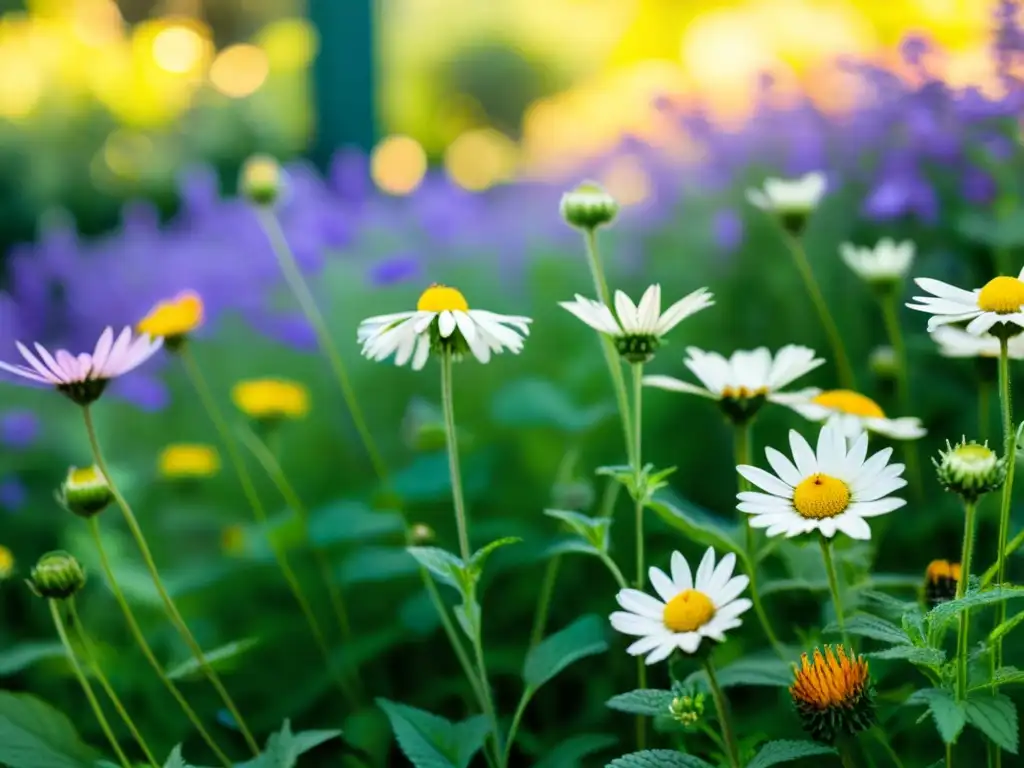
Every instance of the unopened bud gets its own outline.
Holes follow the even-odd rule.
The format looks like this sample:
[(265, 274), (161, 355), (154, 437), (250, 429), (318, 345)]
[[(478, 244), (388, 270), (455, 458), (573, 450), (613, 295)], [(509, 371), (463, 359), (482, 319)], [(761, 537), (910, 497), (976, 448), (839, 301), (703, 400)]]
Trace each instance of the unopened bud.
[(560, 209), (563, 219), (572, 226), (585, 230), (593, 230), (600, 226), (610, 224), (615, 218), (619, 209), (617, 201), (602, 187), (598, 183), (588, 181), (582, 183), (573, 190), (562, 195)]
[(62, 551), (55, 551), (43, 555), (31, 571), (28, 585), (37, 596), (49, 599), (66, 599), (73, 596), (84, 587), (86, 580), (85, 572), (79, 562), (69, 553)]
[(277, 160), (267, 155), (259, 154), (249, 157), (244, 163), (241, 171), (240, 188), (241, 193), (249, 200), (258, 206), (272, 206), (281, 196), (283, 185), (283, 172)]
[(434, 540), (435, 535), (434, 531), (430, 526), (420, 523), (413, 526), (410, 531), (410, 536), (414, 544), (419, 545), (426, 544)]
[(985, 445), (963, 440), (953, 447), (947, 440), (947, 450), (941, 451), (938, 459), (933, 459), (939, 482), (946, 490), (959, 494), (966, 502), (973, 502), (986, 493), (999, 489), (1005, 480), (1006, 472), (1006, 461)]
[(95, 516), (104, 510), (115, 497), (106, 478), (98, 466), (94, 465), (86, 468), (71, 467), (64, 482), (57, 493), (58, 501), (71, 512), (81, 517), (87, 518)]

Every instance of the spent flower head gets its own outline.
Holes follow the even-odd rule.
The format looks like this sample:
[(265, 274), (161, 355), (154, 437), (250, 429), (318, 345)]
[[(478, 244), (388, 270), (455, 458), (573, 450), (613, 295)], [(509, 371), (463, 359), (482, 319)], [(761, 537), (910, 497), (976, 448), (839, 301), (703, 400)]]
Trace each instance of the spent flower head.
[(896, 242), (889, 238), (884, 238), (873, 247), (858, 247), (848, 243), (841, 244), (839, 249), (842, 259), (851, 270), (866, 283), (881, 291), (890, 291), (903, 280), (909, 271), (913, 262), (915, 251), (914, 243), (910, 241)]
[(239, 190), (246, 199), (258, 206), (271, 206), (278, 201), (284, 189), (284, 173), (279, 163), (274, 157), (264, 154), (255, 154), (246, 159), (242, 167), (239, 180)]
[(834, 647), (825, 646), (825, 654), (815, 648), (812, 657), (802, 653), (800, 665), (794, 665), (794, 681), (789, 691), (804, 728), (817, 741), (831, 745), (842, 735), (854, 735), (872, 726), (876, 719), (868, 663), (863, 657), (847, 652), (843, 645)]
[(162, 338), (166, 347), (172, 351), (178, 350), (185, 342), (190, 334), (202, 324), (204, 317), (204, 306), (201, 298), (195, 291), (184, 291), (171, 298), (158, 302), (137, 325), (137, 331), (155, 338)]
[(928, 607), (933, 608), (938, 604), (951, 601), (955, 599), (961, 575), (961, 563), (952, 563), (947, 560), (934, 560), (926, 567), (924, 591), (925, 600)]
[(923, 437), (927, 432), (917, 417), (888, 417), (878, 403), (861, 393), (850, 390), (823, 390), (816, 388), (808, 388), (794, 393), (779, 393), (776, 402), (786, 405), (810, 421), (836, 423), (848, 439), (854, 439), (864, 431), (877, 433), (894, 440), (911, 440)]
[(795, 236), (800, 236), (803, 232), (810, 214), (816, 209), (827, 189), (827, 183), (825, 175), (819, 172), (812, 172), (796, 179), (767, 178), (761, 188), (748, 189), (746, 195), (749, 202), (755, 206), (776, 216), (786, 231)]
[(85, 586), (86, 578), (84, 570), (76, 558), (64, 551), (54, 551), (43, 555), (32, 569), (27, 584), (37, 596), (50, 599), (66, 599), (73, 596)]
[(97, 465), (84, 468), (70, 467), (63, 483), (56, 494), (59, 503), (74, 514), (86, 518), (92, 517), (105, 510), (114, 499), (114, 494), (107, 479)]
[(211, 445), (188, 443), (177, 443), (166, 446), (158, 456), (157, 465), (159, 474), (163, 477), (169, 479), (180, 479), (184, 480), (211, 477), (219, 472), (221, 464), (217, 449)]
[(981, 288), (968, 291), (931, 278), (916, 278), (915, 283), (932, 296), (915, 296), (913, 302), (906, 304), (909, 308), (931, 314), (927, 327), (930, 333), (940, 326), (967, 323), (966, 331), (975, 336), (989, 335), (999, 338), (1012, 338), (1024, 330), (1024, 269), (1017, 277), (999, 276), (992, 279)]
[(560, 305), (592, 328), (612, 339), (620, 355), (629, 363), (640, 363), (649, 361), (660, 346), (663, 337), (684, 319), (714, 304), (713, 294), (704, 288), (696, 290), (661, 312), (661, 286), (656, 284), (650, 286), (644, 293), (639, 303), (634, 305), (631, 299), (621, 290), (616, 291), (614, 299), (615, 311), (602, 303), (577, 294), (572, 302), (560, 302)]
[(585, 230), (593, 230), (600, 226), (610, 224), (615, 218), (619, 209), (618, 203), (601, 185), (591, 181), (585, 181), (572, 190), (563, 194), (560, 203), (560, 211), (564, 220), (573, 227)]
[(974, 502), (983, 495), (999, 489), (1005, 480), (1007, 467), (1005, 458), (1001, 458), (985, 444), (981, 444), (963, 439), (955, 445), (951, 445), (947, 439), (946, 450), (940, 451), (939, 457), (932, 460), (937, 472), (939, 483), (948, 491), (958, 494), (967, 502)]

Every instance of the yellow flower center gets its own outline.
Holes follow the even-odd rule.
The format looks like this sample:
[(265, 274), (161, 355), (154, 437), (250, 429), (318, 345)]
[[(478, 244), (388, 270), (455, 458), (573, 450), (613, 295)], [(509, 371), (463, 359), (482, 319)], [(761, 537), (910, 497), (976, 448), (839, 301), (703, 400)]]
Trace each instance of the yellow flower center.
[(220, 460), (217, 451), (210, 446), (195, 444), (178, 444), (169, 446), (162, 451), (158, 460), (158, 468), (161, 475), (166, 478), (183, 478), (206, 477), (216, 474), (220, 467)]
[(859, 393), (849, 390), (831, 390), (822, 392), (813, 398), (812, 402), (827, 408), (846, 414), (868, 418), (885, 418), (884, 412), (875, 401)]
[(1000, 276), (991, 280), (982, 288), (978, 297), (978, 307), (984, 311), (1005, 314), (1018, 312), (1024, 304), (1024, 282), (1014, 277)]
[(434, 284), (421, 294), (417, 304), (417, 311), (441, 312), (447, 310), (451, 311), (458, 310), (465, 312), (469, 309), (467, 301), (461, 292), (456, 289), (442, 285)]
[(15, 562), (12, 552), (6, 547), (0, 545), (0, 580), (5, 579), (13, 573)]
[(297, 418), (304, 416), (309, 410), (309, 394), (305, 387), (295, 382), (278, 379), (257, 379), (239, 382), (232, 389), (232, 398), (236, 406), (249, 417), (254, 419)]
[(828, 475), (817, 473), (804, 480), (794, 489), (793, 506), (802, 517), (810, 519), (821, 519), (834, 517), (840, 514), (848, 507), (850, 500), (850, 490), (844, 482)]
[(793, 698), (800, 703), (822, 710), (851, 706), (859, 699), (867, 684), (869, 671), (867, 662), (861, 657), (848, 657), (844, 648), (840, 644), (834, 654), (831, 647), (826, 646), (826, 653), (823, 657), (820, 650), (815, 649), (812, 662), (806, 653), (801, 656), (801, 666), (794, 668), (795, 680), (789, 691)]
[(690, 632), (695, 631), (710, 621), (715, 613), (715, 607), (711, 600), (703, 593), (694, 589), (688, 589), (675, 596), (666, 605), (663, 612), (663, 621), (666, 627), (675, 632)]
[(198, 294), (190, 291), (182, 293), (170, 300), (159, 302), (137, 325), (138, 332), (147, 334), (153, 337), (173, 337), (182, 336), (196, 329), (203, 321), (203, 303)]
[(70, 471), (68, 480), (68, 484), (77, 486), (86, 485), (92, 485), (102, 482), (100, 474), (97, 467), (92, 466), (84, 468), (76, 468)]
[(760, 396), (765, 396), (768, 392), (768, 387), (762, 387), (754, 389), (742, 386), (738, 387), (727, 386), (722, 389), (721, 396), (724, 399), (749, 399)]

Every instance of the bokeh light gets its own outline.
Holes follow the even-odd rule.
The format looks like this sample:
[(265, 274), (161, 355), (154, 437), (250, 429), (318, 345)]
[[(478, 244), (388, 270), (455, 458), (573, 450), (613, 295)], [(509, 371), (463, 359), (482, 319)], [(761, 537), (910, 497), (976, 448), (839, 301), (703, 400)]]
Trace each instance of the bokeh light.
[(271, 69), (267, 55), (262, 48), (249, 44), (238, 44), (226, 48), (215, 58), (210, 68), (209, 77), (212, 84), (218, 91), (230, 97), (239, 98), (253, 94), (266, 80)]
[(447, 174), (458, 185), (471, 191), (483, 191), (498, 183), (510, 179), (515, 172), (518, 152), (516, 144), (504, 134), (492, 129), (478, 129), (463, 133), (446, 149), (444, 161)]
[(158, 67), (168, 72), (176, 74), (185, 74), (194, 71), (201, 66), (206, 55), (208, 43), (204, 37), (194, 26), (176, 23), (167, 26), (155, 34), (152, 44), (153, 57)]
[(383, 191), (393, 195), (406, 195), (415, 190), (421, 182), (427, 170), (427, 156), (421, 144), (413, 138), (403, 135), (393, 135), (384, 139), (376, 145), (371, 154), (370, 163), (371, 176), (375, 184)]

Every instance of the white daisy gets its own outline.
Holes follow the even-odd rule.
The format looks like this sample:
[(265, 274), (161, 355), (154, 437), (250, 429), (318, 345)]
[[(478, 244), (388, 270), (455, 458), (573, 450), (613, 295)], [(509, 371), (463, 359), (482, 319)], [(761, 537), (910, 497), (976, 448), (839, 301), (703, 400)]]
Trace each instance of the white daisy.
[(745, 491), (738, 494), (738, 509), (752, 516), (748, 522), (755, 528), (765, 528), (769, 537), (783, 534), (787, 537), (818, 531), (827, 538), (839, 531), (855, 539), (869, 540), (872, 532), (864, 519), (889, 513), (905, 505), (905, 500), (888, 495), (908, 484), (901, 476), (904, 470), (904, 464), (887, 464), (893, 449), (886, 448), (867, 458), (868, 436), (863, 432), (848, 450), (844, 433), (832, 423), (820, 429), (816, 453), (798, 432), (789, 431), (793, 462), (774, 448), (766, 448), (766, 458), (776, 474), (748, 465), (737, 466), (738, 473), (764, 492)]
[(644, 362), (650, 359), (659, 346), (661, 338), (684, 319), (714, 304), (713, 295), (705, 288), (698, 289), (672, 305), (665, 312), (661, 312), (661, 285), (655, 284), (648, 288), (636, 306), (623, 291), (616, 291), (614, 298), (615, 313), (602, 302), (589, 299), (577, 294), (573, 302), (560, 302), (560, 305), (592, 328), (612, 338), (620, 354), (630, 362)]
[(775, 402), (788, 406), (807, 419), (818, 422), (827, 421), (837, 424), (847, 439), (854, 439), (866, 430), (897, 440), (911, 440), (923, 437), (927, 432), (923, 427), (920, 419), (913, 417), (888, 418), (881, 407), (873, 400), (862, 394), (849, 390), (823, 390), (816, 388), (808, 388), (794, 393), (780, 393), (774, 398)]
[(718, 401), (728, 415), (744, 420), (752, 416), (765, 400), (773, 401), (781, 389), (822, 364), (824, 360), (815, 356), (815, 352), (809, 348), (796, 345), (786, 345), (774, 357), (766, 347), (736, 351), (728, 358), (714, 352), (707, 352), (694, 347), (687, 348), (687, 357), (683, 362), (705, 386), (701, 387), (672, 377), (661, 375), (644, 376), (643, 381), (646, 385), (668, 390), (693, 394)]
[(468, 351), (482, 363), (489, 362), (492, 353), (500, 353), (506, 349), (516, 354), (521, 351), (531, 318), (503, 315), (483, 310), (471, 309), (462, 293), (453, 288), (434, 284), (419, 297), (416, 310), (372, 317), (361, 321), (356, 337), (362, 345), (362, 355), (379, 362), (395, 354), (395, 365), (404, 365), (411, 360), (413, 370), (423, 369), (432, 350), (449, 349), (458, 360)]
[(725, 555), (716, 567), (714, 550), (709, 548), (704, 555), (694, 577), (684, 556), (678, 552), (673, 553), (671, 559), (671, 578), (658, 568), (652, 567), (649, 571), (650, 580), (660, 599), (635, 589), (623, 589), (617, 595), (616, 600), (624, 610), (610, 614), (612, 627), (623, 634), (639, 637), (626, 651), (633, 656), (645, 655), (648, 665), (664, 660), (676, 649), (691, 654), (696, 652), (705, 637), (720, 642), (724, 641), (726, 632), (742, 625), (740, 616), (753, 605), (748, 598), (737, 599), (749, 584), (749, 578), (744, 575), (732, 576), (737, 558), (731, 553)]
[[(998, 358), (1000, 354), (1000, 342), (998, 338), (991, 336), (977, 336), (957, 327), (943, 324), (930, 333), (931, 337), (938, 345), (940, 354), (946, 357), (955, 358)], [(1019, 360), (1024, 359), (1024, 335), (1017, 335), (1008, 340), (1008, 350), (1009, 358)]]
[(127, 373), (145, 362), (161, 348), (163, 341), (144, 334), (135, 336), (131, 328), (126, 326), (115, 339), (113, 328), (107, 327), (102, 333), (92, 353), (80, 353), (76, 356), (61, 348), (52, 354), (39, 343), (34, 343), (35, 355), (22, 342), (16, 342), (17, 349), (29, 365), (0, 363), (0, 369), (37, 383), (51, 385), (78, 404), (87, 405), (99, 397), (110, 380)]
[(983, 288), (968, 291), (931, 278), (916, 278), (916, 284), (933, 296), (914, 296), (914, 303), (906, 304), (909, 308), (931, 314), (928, 323), (929, 332), (943, 325), (967, 322), (966, 332), (979, 336), (995, 330), (997, 336), (1005, 331), (1011, 335), (1020, 332), (1024, 325), (1024, 269), (1017, 277), (1000, 276), (992, 279)]
[(815, 209), (827, 190), (826, 176), (820, 172), (812, 172), (796, 179), (767, 178), (764, 182), (763, 187), (746, 190), (746, 196), (749, 202), (760, 209), (774, 213), (782, 217), (797, 215), (804, 218)]
[(873, 248), (857, 247), (849, 243), (842, 243), (839, 248), (842, 259), (853, 272), (867, 283), (892, 283), (903, 279), (909, 271), (914, 259), (915, 245), (912, 241), (895, 242), (889, 238), (883, 238)]

